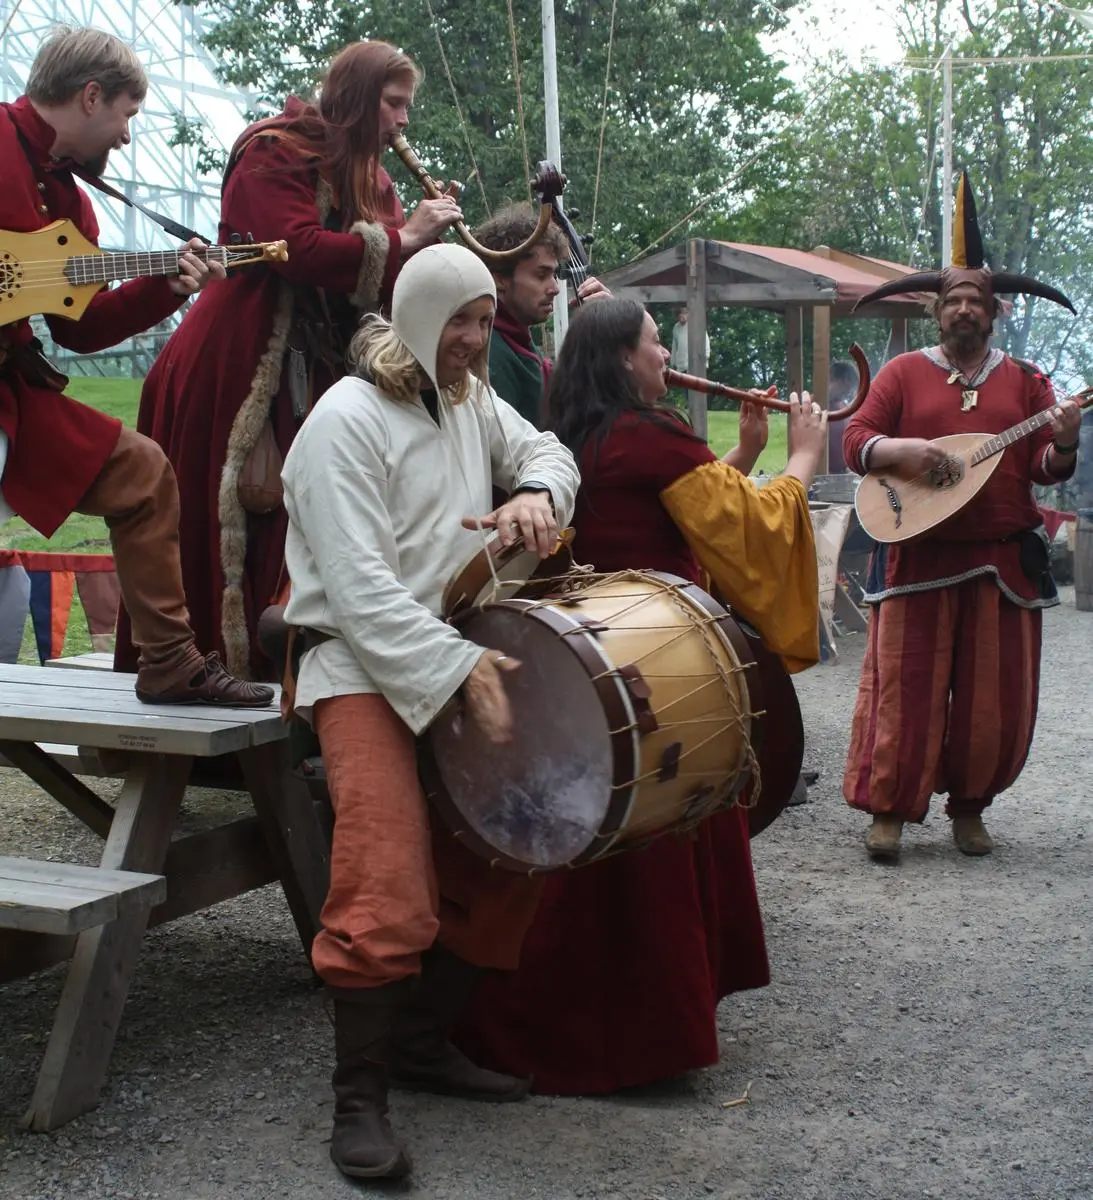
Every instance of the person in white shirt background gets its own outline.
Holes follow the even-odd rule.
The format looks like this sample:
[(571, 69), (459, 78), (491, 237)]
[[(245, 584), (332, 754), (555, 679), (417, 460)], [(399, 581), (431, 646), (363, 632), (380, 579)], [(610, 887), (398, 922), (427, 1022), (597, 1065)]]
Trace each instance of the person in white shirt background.
[[(683, 372), (689, 372), (689, 354), (688, 335), (689, 309), (684, 306), (678, 310), (676, 323), (673, 328), (670, 360), (669, 364), (672, 369)], [(706, 359), (708, 368), (711, 347), (708, 333), (705, 340)]]

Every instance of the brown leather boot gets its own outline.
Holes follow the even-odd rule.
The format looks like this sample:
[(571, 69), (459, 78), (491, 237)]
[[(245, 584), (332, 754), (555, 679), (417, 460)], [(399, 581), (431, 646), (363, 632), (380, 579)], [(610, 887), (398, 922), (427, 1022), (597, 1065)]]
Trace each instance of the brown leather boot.
[(903, 820), (894, 814), (875, 814), (865, 840), (866, 849), (874, 860), (895, 861), (899, 856)]
[(115, 449), (77, 507), (77, 512), (104, 517), (109, 529), (119, 587), (131, 621), (134, 643), (141, 649), (136, 687), (138, 698), (149, 703), (210, 703), (242, 707), (264, 707), (272, 702), (273, 688), (237, 679), (227, 672), (215, 654), (202, 657), (195, 645), (186, 604), (179, 550), (179, 499), (176, 477), (162, 449), (155, 442), (129, 429), (121, 429)]
[(335, 1096), (333, 1132), (330, 1149), (330, 1157), (342, 1173), (352, 1178), (402, 1178), (412, 1169), (408, 1154), (393, 1133), (387, 1117), (388, 1080), (392, 1029), (396, 1014), (410, 995), (411, 979), (375, 988), (333, 989), (336, 1063), (332, 1081)]
[(984, 856), (993, 853), (994, 842), (984, 825), (980, 814), (958, 816), (952, 817), (952, 835), (957, 848), (964, 854), (970, 856)]
[(186, 704), (207, 703), (230, 707), (254, 708), (267, 706), (273, 701), (274, 689), (268, 685), (255, 683), (237, 678), (226, 670), (218, 654), (210, 653), (202, 658), (195, 649), (194, 659), (169, 672), (161, 668), (142, 665), (137, 673), (136, 694), (141, 701), (152, 704)]
[(530, 1087), (531, 1079), (507, 1075), (478, 1067), (448, 1040), (448, 1031), (466, 1010), (483, 971), (435, 944), (422, 958), (422, 974), (409, 1001), (396, 1018), (391, 1065), (391, 1080), (397, 1087), (490, 1102), (509, 1102), (524, 1098)]

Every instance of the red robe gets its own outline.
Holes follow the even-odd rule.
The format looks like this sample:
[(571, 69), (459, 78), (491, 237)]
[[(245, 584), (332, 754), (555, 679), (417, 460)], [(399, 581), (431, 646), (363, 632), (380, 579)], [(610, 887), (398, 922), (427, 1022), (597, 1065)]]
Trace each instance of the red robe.
[[(274, 597), (281, 574), (287, 519), (283, 506), (264, 516), (243, 512), (230, 482), (222, 489), (225, 473), (238, 473), (268, 414), (282, 458), (301, 423), (292, 410), (284, 340), (305, 299), (329, 317), (317, 321), (333, 331), (336, 362), (327, 365), (309, 354), (310, 394), (315, 399), (344, 373), (344, 351), (363, 311), (387, 303), (400, 260), (402, 210), (389, 178), (381, 171), (381, 220), (346, 227), (312, 158), (276, 133), (283, 119), (246, 131), (237, 142), (237, 160), (225, 184), (218, 240), (288, 241), (288, 261), (243, 268), (206, 288), (154, 364), (143, 388), (138, 428), (163, 446), (178, 475), (181, 501), (180, 547), (183, 577), (197, 644), (220, 651), (234, 673), (273, 678), (279, 673), (260, 652), (255, 641), (257, 618)], [(136, 654), (124, 614), (118, 630), (116, 668), (132, 670)], [(289, 100), (286, 117), (301, 110), (299, 101)]]
[[(9, 455), (0, 486), (9, 505), (44, 536), (50, 537), (78, 504), (115, 448), (122, 423), (60, 393), (30, 385), (8, 366), (0, 365), (0, 427), (10, 440)], [(87, 239), (97, 244), (98, 226), (89, 198), (62, 164), (53, 161), (50, 153), (56, 134), (23, 96), (11, 104), (0, 104), (0, 230), (31, 232), (62, 218), (70, 219)], [(137, 279), (97, 293), (78, 322), (50, 316), (46, 320), (56, 344), (80, 353), (93, 353), (110, 347), (164, 320), (183, 303), (163, 277)], [(0, 360), (4, 344), (26, 344), (33, 336), (29, 320), (0, 327)]]
[[(471, 1014), (457, 1035), (460, 1046), (485, 1066), (535, 1077), (535, 1090), (551, 1093), (604, 1093), (672, 1076), (718, 1061), (717, 1004), (728, 993), (769, 984), (769, 971), (743, 808), (735, 808), (705, 821), (692, 837), (664, 836), (645, 848), (546, 879), (541, 905), (522, 948), (520, 969), (513, 975), (492, 975), (480, 985)], [(717, 461), (706, 445), (682, 425), (656, 424), (621, 417), (597, 451), (589, 445), (581, 459), (582, 482), (574, 519), (576, 560), (604, 571), (627, 568), (664, 570), (698, 582), (699, 564), (660, 500), (659, 493), (695, 468)]]

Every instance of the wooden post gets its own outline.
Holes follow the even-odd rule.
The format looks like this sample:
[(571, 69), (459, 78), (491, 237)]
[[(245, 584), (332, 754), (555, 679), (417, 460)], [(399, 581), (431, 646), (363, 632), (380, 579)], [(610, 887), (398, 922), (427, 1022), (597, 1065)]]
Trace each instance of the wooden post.
[[(707, 279), (706, 247), (703, 239), (690, 239), (687, 244), (687, 305), (689, 310), (688, 329), (688, 361), (690, 373), (706, 379), (708, 373), (708, 366), (706, 350), (707, 331), (706, 283)], [(696, 434), (706, 440), (708, 431), (707, 410), (707, 399), (704, 393), (688, 391), (688, 406), (691, 423)]]
[(908, 318), (893, 318), (891, 322), (891, 329), (886, 350), (885, 361), (906, 352), (908, 347)]
[[(830, 354), (831, 309), (823, 305), (815, 305), (812, 309), (813, 332), (812, 363), (812, 386), (811, 393), (813, 401), (826, 410), (829, 404)], [(816, 474), (827, 474), (829, 466), (828, 446), (825, 441)]]
[[(785, 308), (785, 329), (787, 364), (788, 392), (800, 392), (803, 388), (803, 305), (791, 304)], [(792, 453), (792, 447), (787, 433), (787, 453)]]

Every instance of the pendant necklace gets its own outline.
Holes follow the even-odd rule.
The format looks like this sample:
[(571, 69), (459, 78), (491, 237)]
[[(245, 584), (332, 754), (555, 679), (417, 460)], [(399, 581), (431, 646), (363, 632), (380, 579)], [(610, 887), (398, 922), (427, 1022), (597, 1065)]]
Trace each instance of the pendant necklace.
[(966, 375), (953, 365), (951, 361), (946, 358), (951, 369), (951, 373), (947, 380), (948, 385), (959, 383), (963, 385), (961, 392), (961, 412), (966, 413), (972, 411), (977, 407), (978, 395), (978, 389), (972, 387), (971, 380), (976, 378), (990, 357), (991, 351), (990, 348), (970, 376)]

